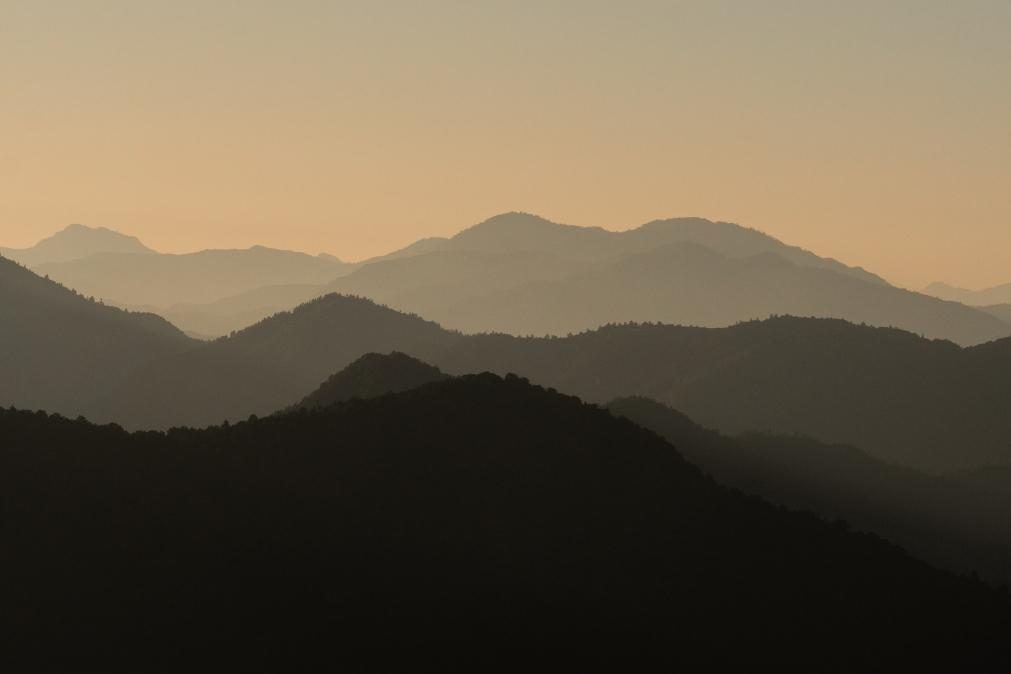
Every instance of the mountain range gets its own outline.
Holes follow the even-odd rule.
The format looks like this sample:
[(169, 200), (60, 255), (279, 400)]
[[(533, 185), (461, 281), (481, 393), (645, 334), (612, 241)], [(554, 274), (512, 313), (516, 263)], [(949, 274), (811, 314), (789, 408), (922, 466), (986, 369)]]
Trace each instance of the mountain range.
[(35, 669), (58, 669), (85, 659), (130, 663), (147, 671), (172, 671), (181, 663), (226, 661), (236, 668), (318, 670), (337, 660), (343, 669), (381, 671), (428, 663), (439, 669), (688, 666), (793, 666), (831, 671), (877, 671), (909, 666), (932, 671), (980, 671), (1007, 666), (1011, 601), (982, 583), (935, 570), (878, 537), (851, 532), (846, 524), (786, 510), (720, 486), (700, 472), (659, 436), (601, 409), (519, 379), (483, 374), (434, 382), (412, 390), (203, 429), (135, 433), (39, 413), (0, 409), (0, 494), (6, 535), (0, 558), (9, 579), (0, 624), (11, 645), (4, 657), (30, 652)]
[(558, 224), (530, 214), (508, 213), (488, 219), (449, 238), (427, 238), (393, 253), (350, 265), (329, 256), (313, 256), (258, 247), (242, 251), (205, 251), (184, 255), (101, 252), (76, 259), (39, 263), (32, 268), (86, 294), (119, 306), (157, 312), (194, 336), (219, 337), (329, 292), (360, 295), (467, 333), (504, 332), (520, 335), (563, 335), (617, 322), (654, 321), (713, 327), (780, 314), (841, 318), (853, 322), (898, 327), (921, 335), (972, 345), (1011, 335), (1005, 313), (966, 306), (891, 286), (875, 274), (822, 257), (741, 226), (695, 218), (660, 220), (622, 232)]
[(716, 327), (777, 314), (832, 317), (882, 326), (892, 326), (969, 346), (1011, 334), (1011, 324), (988, 312), (893, 287), (874, 274), (787, 245), (754, 230), (727, 223), (690, 218), (657, 221), (623, 232), (556, 224), (533, 215), (512, 213), (491, 218), (448, 239), (426, 239), (390, 255), (372, 259), (322, 288), (273, 288), (198, 308), (206, 317), (219, 312), (246, 317), (237, 310), (255, 299), (262, 317), (327, 292), (354, 293), (468, 333), (495, 332), (565, 335), (613, 322), (656, 321)]
[(740, 321), (780, 314), (843, 318), (852, 322), (899, 327), (926, 336), (949, 339), (961, 344), (973, 344), (1009, 335), (1011, 327), (985, 312), (885, 285), (855, 278), (828, 269), (798, 265), (772, 252), (731, 259), (695, 243), (677, 243), (595, 264), (547, 259), (543, 254), (463, 252), (437, 253), (367, 265), (329, 285), (330, 290), (369, 297), (392, 307), (424, 315), (448, 327), (468, 332), (506, 332), (523, 335), (562, 335), (617, 322), (655, 321), (720, 328)]

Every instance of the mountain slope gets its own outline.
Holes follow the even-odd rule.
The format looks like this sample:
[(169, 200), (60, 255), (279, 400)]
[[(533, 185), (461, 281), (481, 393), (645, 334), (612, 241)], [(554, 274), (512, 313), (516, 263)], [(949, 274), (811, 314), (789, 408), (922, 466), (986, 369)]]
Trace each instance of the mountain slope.
[(862, 530), (874, 532), (903, 546), (916, 556), (965, 573), (976, 572), (996, 582), (1011, 584), (1011, 469), (995, 469), (942, 477), (932, 476), (881, 462), (854, 448), (820, 443), (810, 438), (751, 433), (732, 438), (702, 427), (673, 409), (642, 397), (613, 400), (607, 409), (653, 431), (678, 448), (681, 455), (723, 484), (792, 508), (815, 512), (830, 519), (843, 519)]
[(308, 668), (307, 657), (389, 671), (396, 657), (413, 666), (442, 654), (441, 668), (549, 668), (549, 653), (579, 668), (615, 657), (638, 668), (662, 656), (665, 665), (802, 665), (827, 661), (829, 671), (864, 671), (907, 666), (977, 672), (1007, 650), (1009, 600), (980, 584), (935, 571), (885, 542), (721, 488), (694, 469), (658, 437), (591, 405), (509, 378), (480, 375), (430, 384), (412, 391), (199, 431), (128, 435), (118, 429), (5, 410), (0, 411), (0, 488), (5, 514), (4, 572), (18, 579), (5, 600), (6, 634), (40, 658), (111, 656), (169, 669), (210, 650), (237, 666)]
[(74, 415), (91, 411), (91, 402), (144, 364), (191, 348), (195, 344), (162, 318), (149, 314), (128, 312), (91, 301), (6, 259), (0, 258), (0, 406), (14, 405)]
[(44, 264), (64, 262), (87, 257), (99, 253), (149, 254), (156, 252), (144, 246), (136, 237), (125, 235), (103, 227), (93, 228), (78, 224), (72, 224), (59, 232), (38, 242), (35, 246), (25, 249), (0, 248), (0, 254), (31, 268)]

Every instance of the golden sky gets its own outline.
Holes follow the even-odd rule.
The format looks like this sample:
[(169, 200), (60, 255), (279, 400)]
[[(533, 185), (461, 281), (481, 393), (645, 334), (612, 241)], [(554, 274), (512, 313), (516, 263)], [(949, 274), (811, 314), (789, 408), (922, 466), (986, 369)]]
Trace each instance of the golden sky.
[(976, 287), (1011, 281), (1011, 2), (1004, 0), (682, 2), (570, 0), (365, 2), (313, 1), (0, 0), (0, 245), (25, 246), (72, 222), (112, 227), (167, 252), (261, 244), (361, 259), (430, 235), (447, 235), (502, 211), (524, 210), (562, 222), (622, 229), (661, 217), (692, 215), (740, 222), (820, 253), (872, 269), (896, 283), (918, 287), (937, 279)]

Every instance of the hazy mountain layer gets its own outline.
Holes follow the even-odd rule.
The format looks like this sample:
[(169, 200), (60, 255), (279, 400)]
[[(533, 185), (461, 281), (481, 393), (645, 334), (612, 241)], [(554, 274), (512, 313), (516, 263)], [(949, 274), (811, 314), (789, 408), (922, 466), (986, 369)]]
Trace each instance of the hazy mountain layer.
[(933, 283), (925, 289), (924, 293), (948, 300), (960, 302), (972, 306), (984, 307), (989, 305), (1006, 304), (1011, 304), (1011, 283), (979, 290), (970, 290), (953, 286), (943, 283)]
[(132, 313), (91, 301), (6, 259), (0, 258), (0, 406), (16, 405), (26, 409), (42, 408), (70, 415), (93, 411), (95, 398), (100, 397), (142, 365), (191, 348), (195, 344), (162, 318), (152, 314)]
[(179, 255), (159, 254), (153, 255), (101, 254), (67, 262), (38, 265), (35, 270), (81, 292), (118, 305), (167, 308), (177, 304), (210, 302), (264, 286), (287, 284), (320, 284), (328, 282), (353, 268), (329, 256), (312, 256), (295, 252), (254, 247), (246, 250), (209, 250)]
[(715, 222), (700, 218), (676, 218), (654, 221), (630, 230), (612, 231), (596, 227), (581, 227), (554, 223), (535, 215), (514, 212), (495, 216), (448, 239), (431, 238), (422, 240), (386, 257), (399, 258), (440, 251), (462, 251), (496, 253), (539, 253), (580, 260), (605, 260), (646, 251), (676, 243), (695, 243), (709, 248), (729, 257), (743, 257), (771, 251), (800, 265), (829, 269), (867, 281), (885, 283), (881, 278), (860, 268), (849, 267), (829, 258), (822, 258), (808, 251), (785, 244), (759, 231), (724, 222)]
[(173, 425), (201, 425), (271, 413), (299, 401), (332, 374), (367, 352), (401, 351), (454, 374), (485, 371), (516, 374), (601, 404), (619, 396), (643, 395), (673, 406), (708, 426), (735, 433), (754, 430), (804, 434), (830, 442), (859, 446), (880, 459), (930, 470), (962, 469), (991, 464), (1011, 464), (1011, 417), (1005, 411), (1011, 392), (1011, 338), (972, 348), (923, 339), (904, 331), (857, 326), (839, 320), (784, 318), (715, 329), (640, 324), (611, 326), (566, 338), (519, 338), (506, 335), (466, 336), (360, 299), (331, 295), (262, 322), (233, 336), (154, 363), (131, 376), (114, 394), (93, 400), (89, 418), (114, 420), (131, 427), (162, 428)]
[(158, 309), (158, 313), (187, 332), (207, 338), (220, 337), (252, 325), (274, 314), (290, 309), (327, 293), (325, 285), (302, 284), (298, 285), (283, 285), (260, 287), (208, 303), (192, 304), (177, 304), (166, 308)]
[(513, 214), (494, 218), (437, 245), (427, 239), (422, 252), (407, 252), (367, 265), (329, 285), (332, 291), (362, 295), (401, 310), (418, 313), (451, 328), (469, 332), (506, 332), (511, 334), (562, 335), (615, 322), (656, 321), (714, 327), (780, 314), (842, 318), (882, 326), (894, 326), (931, 337), (970, 345), (1008, 336), (1011, 326), (985, 312), (893, 287), (871, 275), (784, 245), (751, 229), (696, 219), (659, 221), (625, 233), (558, 225), (532, 216)]
[(999, 304), (978, 307), (982, 310), (1011, 325), (1011, 303), (1006, 304)]
[(1011, 604), (981, 584), (930, 569), (879, 538), (849, 533), (846, 526), (774, 507), (719, 486), (688, 464), (661, 438), (597, 408), (515, 379), (482, 375), (436, 383), (404, 393), (198, 431), (128, 434), (119, 429), (0, 409), (0, 497), (5, 515), (4, 573), (12, 579), (0, 617), (11, 645), (31, 652), (37, 670), (65, 661), (125, 659), (148, 670), (220, 656), (239, 669), (322, 669), (322, 662), (387, 671), (433, 662), (454, 668), (546, 668), (548, 655), (575, 666), (680, 664), (809, 666), (826, 661), (828, 671), (878, 671), (899, 666), (958, 672), (1005, 666)]
[[(242, 251), (204, 251), (187, 255), (127, 255), (106, 253), (38, 266), (38, 270), (84, 293), (127, 308), (158, 312), (191, 335), (206, 337), (225, 335), (329, 291), (362, 295), (401, 310), (418, 313), (462, 332), (507, 332), (511, 334), (568, 334), (613, 322), (654, 321), (717, 327), (778, 314), (822, 316), (904, 329), (969, 345), (1009, 335), (1011, 326), (987, 312), (894, 288), (872, 274), (785, 244), (759, 232), (728, 223), (689, 218), (657, 221), (623, 232), (556, 224), (530, 214), (510, 213), (491, 218), (448, 239), (430, 238), (357, 267), (332, 258), (258, 248)], [(72, 230), (89, 236), (97, 250), (98, 230)], [(106, 230), (109, 236), (140, 243)]]

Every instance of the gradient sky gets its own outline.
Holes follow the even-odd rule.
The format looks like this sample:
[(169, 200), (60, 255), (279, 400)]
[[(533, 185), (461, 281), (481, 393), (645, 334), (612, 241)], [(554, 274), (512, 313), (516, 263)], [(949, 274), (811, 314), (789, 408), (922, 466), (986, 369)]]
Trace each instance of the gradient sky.
[(167, 252), (264, 244), (357, 259), (387, 251), (426, 235), (447, 235), (501, 211), (524, 210), (566, 223), (622, 229), (665, 216), (694, 215), (740, 222), (823, 254), (872, 269), (899, 284), (919, 287), (934, 279), (981, 287), (1011, 281), (1011, 1), (676, 1), (413, 2), (54, 0), (0, 0), (0, 245), (25, 246), (71, 222), (113, 227)]

